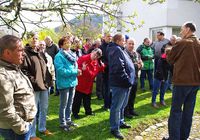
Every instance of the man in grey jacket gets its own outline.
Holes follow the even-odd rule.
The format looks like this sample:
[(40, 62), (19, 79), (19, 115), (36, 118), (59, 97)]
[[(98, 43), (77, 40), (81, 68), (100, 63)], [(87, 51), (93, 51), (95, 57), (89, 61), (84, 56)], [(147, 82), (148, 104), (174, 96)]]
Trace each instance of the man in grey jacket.
[(30, 138), (32, 123), (36, 114), (36, 108), (35, 104), (34, 91), (30, 82), (28, 78), (23, 74), (19, 68), (19, 66), (23, 61), (23, 54), (24, 54), (22, 42), (20, 38), (10, 35), (4, 35), (0, 40), (0, 100), (0, 135), (7, 140), (29, 140)]

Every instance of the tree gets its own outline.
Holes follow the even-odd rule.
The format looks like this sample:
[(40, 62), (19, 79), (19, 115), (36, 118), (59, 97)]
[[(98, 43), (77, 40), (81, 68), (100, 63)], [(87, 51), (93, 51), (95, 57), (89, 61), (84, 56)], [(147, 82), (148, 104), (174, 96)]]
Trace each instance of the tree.
[[(19, 32), (19, 29), (23, 30), (23, 35), (21, 36), (24, 36), (27, 31), (28, 25), (28, 24), (32, 24), (40, 28), (43, 28), (45, 23), (52, 22), (57, 22), (62, 21), (63, 25), (66, 26), (68, 25), (66, 24), (70, 24), (68, 17), (68, 15), (73, 16), (77, 18), (84, 17), (93, 14), (104, 14), (108, 15), (111, 20), (115, 20), (120, 21), (120, 24), (123, 24), (125, 22), (131, 24), (133, 27), (133, 29), (138, 28), (138, 25), (135, 25), (134, 21), (135, 13), (131, 14), (133, 15), (128, 15), (125, 17), (118, 15), (119, 9), (119, 5), (125, 2), (130, 1), (128, 0), (1, 0), (0, 3), (0, 26), (6, 26), (16, 31), (17, 32)], [(162, 2), (165, 0), (144, 0), (142, 1), (151, 2)]]

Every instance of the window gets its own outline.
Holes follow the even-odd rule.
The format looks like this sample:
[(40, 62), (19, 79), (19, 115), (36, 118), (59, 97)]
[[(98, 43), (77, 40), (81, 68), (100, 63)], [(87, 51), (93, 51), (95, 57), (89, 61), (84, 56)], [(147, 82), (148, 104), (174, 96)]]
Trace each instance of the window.
[(172, 27), (172, 35), (180, 36), (180, 33), (181, 27)]
[(156, 36), (158, 31), (162, 31), (163, 33), (163, 29), (161, 28), (153, 28), (155, 29), (150, 29), (151, 37), (152, 41), (154, 41), (158, 38)]

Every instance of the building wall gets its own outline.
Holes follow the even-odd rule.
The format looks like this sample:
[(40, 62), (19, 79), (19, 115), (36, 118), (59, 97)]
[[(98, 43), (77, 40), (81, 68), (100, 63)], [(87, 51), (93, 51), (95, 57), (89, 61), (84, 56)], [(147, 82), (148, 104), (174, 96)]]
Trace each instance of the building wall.
[[(145, 23), (142, 28), (137, 29), (136, 31), (132, 31), (128, 33), (123, 30), (122, 31), (123, 34), (126, 34), (136, 39), (136, 47), (142, 43), (144, 38), (149, 37), (152, 39), (156, 37), (151, 35), (153, 29), (162, 29), (162, 30), (165, 34), (166, 38), (170, 38), (172, 34), (172, 28), (180, 28), (182, 24), (186, 21), (190, 21), (190, 20), (194, 21), (197, 25), (197, 36), (199, 36), (200, 38), (200, 19), (198, 15), (196, 14), (200, 13), (200, 4), (192, 2), (193, 1), (179, 0), (168, 0), (164, 3), (163, 4), (157, 3), (150, 5), (146, 3), (141, 0), (130, 0), (130, 1), (120, 6), (120, 8), (123, 14), (123, 16), (125, 16), (129, 15), (135, 11), (137, 11), (138, 15), (134, 20), (137, 25), (143, 19)], [(131, 28), (131, 26), (127, 24), (127, 27)]]

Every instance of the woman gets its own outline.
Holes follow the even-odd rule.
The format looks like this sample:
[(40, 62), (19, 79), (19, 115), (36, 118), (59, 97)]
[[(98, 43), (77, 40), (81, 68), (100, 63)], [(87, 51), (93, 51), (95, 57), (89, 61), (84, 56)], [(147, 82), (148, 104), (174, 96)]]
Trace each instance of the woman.
[(78, 113), (79, 113), (82, 100), (83, 100), (83, 104), (85, 109), (85, 114), (88, 115), (93, 115), (91, 107), (91, 96), (93, 85), (94, 80), (97, 74), (104, 69), (105, 66), (104, 65), (101, 61), (99, 63), (98, 59), (102, 56), (102, 52), (100, 49), (96, 48), (89, 54), (83, 56), (78, 59), (78, 65), (79, 69), (82, 69), (82, 75), (78, 77), (78, 84), (76, 88), (76, 91), (73, 105), (72, 112), (73, 110), (73, 115), (75, 118), (79, 118)]
[(59, 40), (58, 44), (61, 49), (55, 57), (54, 64), (55, 62), (56, 75), (57, 81), (56, 79), (58, 89), (60, 94), (60, 103), (59, 114), (60, 126), (63, 130), (68, 131), (70, 130), (70, 126), (78, 126), (72, 122), (71, 119), (71, 111), (74, 95), (75, 91), (75, 87), (77, 84), (77, 76), (82, 74), (81, 70), (78, 69), (76, 60), (76, 56), (70, 49), (71, 45), (71, 41), (70, 40), (71, 36), (65, 36)]

